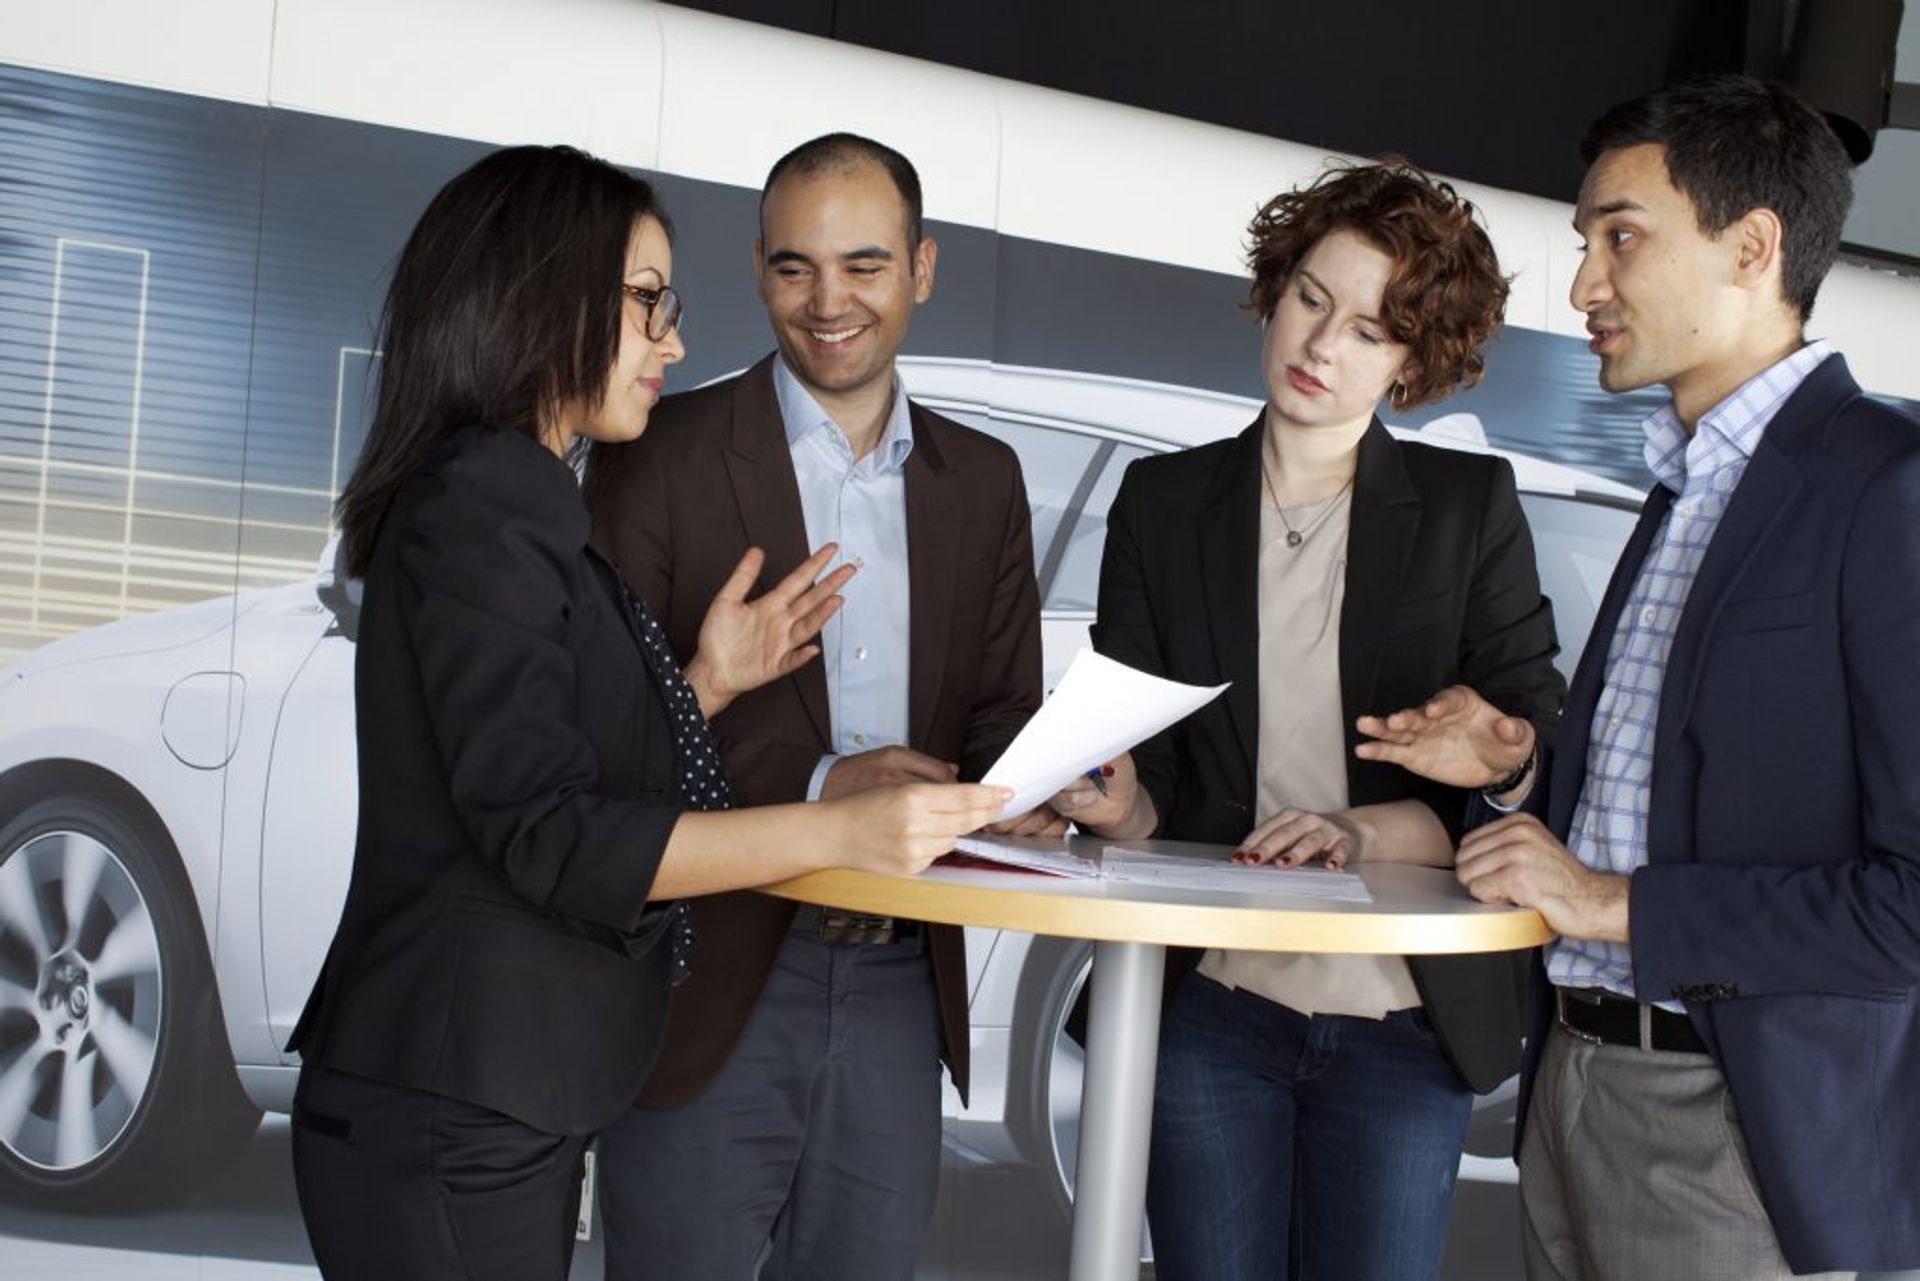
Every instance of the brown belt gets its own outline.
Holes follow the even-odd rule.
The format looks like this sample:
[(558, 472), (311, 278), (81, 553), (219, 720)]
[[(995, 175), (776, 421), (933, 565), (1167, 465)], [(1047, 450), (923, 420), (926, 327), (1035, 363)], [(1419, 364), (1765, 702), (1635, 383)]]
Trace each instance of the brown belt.
[(1687, 1016), (1598, 989), (1582, 988), (1555, 988), (1558, 1021), (1563, 1029), (1577, 1038), (1590, 1043), (1629, 1046), (1642, 1049), (1703, 1054), (1709, 1051)]
[(813, 904), (800, 904), (796, 910), (792, 926), (793, 932), (829, 943), (860, 945), (886, 944), (913, 938), (920, 932), (920, 922), (881, 916), (859, 914)]

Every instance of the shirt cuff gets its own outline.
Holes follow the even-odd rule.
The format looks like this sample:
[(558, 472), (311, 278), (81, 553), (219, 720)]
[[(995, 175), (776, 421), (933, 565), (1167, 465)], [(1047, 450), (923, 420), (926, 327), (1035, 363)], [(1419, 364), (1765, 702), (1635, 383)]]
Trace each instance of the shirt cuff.
[(842, 757), (836, 754), (827, 754), (822, 756), (814, 769), (809, 781), (806, 793), (806, 800), (810, 802), (819, 800), (829, 770)]

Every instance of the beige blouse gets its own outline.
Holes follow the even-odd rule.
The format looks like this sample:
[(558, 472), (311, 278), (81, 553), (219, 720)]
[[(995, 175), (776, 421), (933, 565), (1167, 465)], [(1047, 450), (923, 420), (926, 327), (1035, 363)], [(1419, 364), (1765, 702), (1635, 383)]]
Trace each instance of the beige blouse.
[[(1323, 511), (1320, 503), (1285, 509), (1287, 520), (1306, 535), (1298, 547), (1287, 546), (1287, 527), (1274, 509), (1262, 504), (1258, 578), (1259, 672), (1256, 824), (1287, 808), (1323, 813), (1349, 807), (1338, 650), (1351, 500), (1348, 489)], [(1204, 954), (1198, 971), (1229, 987), (1245, 989), (1304, 1013), (1331, 1013), (1374, 1018), (1422, 1003), (1404, 958), (1394, 956), (1298, 954), (1213, 950)]]

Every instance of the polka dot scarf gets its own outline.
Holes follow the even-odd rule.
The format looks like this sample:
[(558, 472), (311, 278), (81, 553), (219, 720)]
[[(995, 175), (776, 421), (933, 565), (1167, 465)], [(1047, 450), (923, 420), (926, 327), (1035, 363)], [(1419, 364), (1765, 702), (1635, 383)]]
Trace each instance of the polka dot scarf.
[[(642, 655), (663, 694), (669, 713), (679, 775), (681, 804), (692, 811), (729, 810), (733, 804), (731, 790), (707, 722), (662, 629), (644, 600), (629, 589), (625, 595), (640, 630)], [(677, 987), (691, 975), (690, 960), (694, 939), (690, 909), (683, 900), (671, 906), (670, 943), (670, 982)]]

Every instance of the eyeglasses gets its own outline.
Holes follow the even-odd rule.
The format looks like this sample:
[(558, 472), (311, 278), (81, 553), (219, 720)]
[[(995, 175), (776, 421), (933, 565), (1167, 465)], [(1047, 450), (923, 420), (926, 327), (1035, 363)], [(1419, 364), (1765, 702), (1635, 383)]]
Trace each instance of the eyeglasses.
[(663, 340), (678, 327), (683, 315), (683, 302), (681, 297), (670, 285), (654, 288), (625, 283), (620, 286), (624, 294), (638, 302), (646, 311), (645, 333), (650, 340), (657, 342)]

